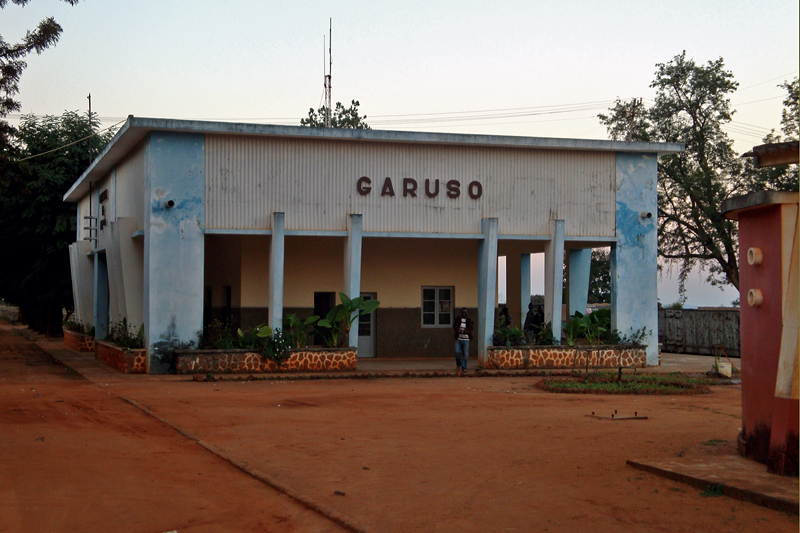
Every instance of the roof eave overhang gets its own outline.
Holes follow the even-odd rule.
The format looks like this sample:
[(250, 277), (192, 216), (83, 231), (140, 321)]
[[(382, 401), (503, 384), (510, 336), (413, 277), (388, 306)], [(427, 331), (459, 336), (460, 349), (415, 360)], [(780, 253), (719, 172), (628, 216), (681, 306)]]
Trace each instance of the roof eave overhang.
[(680, 143), (661, 143), (507, 136), (395, 131), (318, 128), (256, 124), (199, 121), (135, 117), (131, 115), (103, 151), (63, 196), (64, 201), (75, 202), (88, 193), (90, 185), (102, 179), (136, 146), (152, 131), (228, 135), (244, 135), (338, 141), (349, 141), (403, 144), (431, 144), (461, 146), (580, 151), (600, 151), (665, 155), (682, 152), (685, 146)]
[(798, 204), (798, 192), (769, 191), (758, 191), (749, 194), (733, 197), (723, 201), (720, 207), (720, 211), (724, 217), (733, 220), (738, 220), (740, 213), (751, 210), (774, 205), (787, 204)]

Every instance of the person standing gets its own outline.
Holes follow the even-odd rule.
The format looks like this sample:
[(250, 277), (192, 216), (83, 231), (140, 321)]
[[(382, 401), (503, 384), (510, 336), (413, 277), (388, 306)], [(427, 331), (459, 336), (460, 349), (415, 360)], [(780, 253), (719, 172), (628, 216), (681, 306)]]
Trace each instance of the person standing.
[(467, 369), (469, 353), (469, 347), (470, 341), (473, 337), (473, 330), (474, 324), (472, 319), (468, 317), (467, 307), (461, 309), (461, 315), (455, 319), (453, 326), (455, 342), (455, 351), (456, 369), (459, 374), (467, 373)]
[(504, 305), (501, 309), (498, 316), (496, 323), (496, 329), (506, 329), (510, 328), (513, 320), (508, 308)]
[(528, 311), (525, 320), (523, 328), (524, 333), (527, 341), (530, 342), (532, 337), (534, 334), (534, 329), (536, 318), (536, 314), (533, 303), (529, 303), (528, 307)]

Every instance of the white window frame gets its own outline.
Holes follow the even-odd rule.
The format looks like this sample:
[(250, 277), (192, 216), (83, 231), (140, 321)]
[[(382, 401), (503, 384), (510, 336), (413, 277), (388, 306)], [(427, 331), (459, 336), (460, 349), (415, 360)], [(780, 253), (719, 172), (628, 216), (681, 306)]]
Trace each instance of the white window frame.
[[(421, 308), (420, 321), (421, 327), (425, 329), (446, 328), (452, 328), (454, 318), (455, 286), (422, 286), (420, 295), (421, 297)], [(434, 324), (424, 324), (424, 318), (425, 314), (430, 314), (430, 311), (425, 312), (425, 302), (430, 300), (424, 300), (425, 290), (434, 289), (435, 291), (434, 310)], [(449, 300), (440, 299), (440, 290), (450, 290), (450, 296)], [(449, 323), (440, 323), (440, 315), (446, 312), (449, 314)], [(442, 303), (448, 302), (449, 310), (443, 311)]]

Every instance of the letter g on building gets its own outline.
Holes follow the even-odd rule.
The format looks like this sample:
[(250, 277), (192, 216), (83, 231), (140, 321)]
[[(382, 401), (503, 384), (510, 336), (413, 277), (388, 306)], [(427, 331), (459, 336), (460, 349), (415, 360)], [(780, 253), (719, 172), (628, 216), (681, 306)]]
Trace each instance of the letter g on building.
[(357, 190), (360, 195), (364, 196), (369, 194), (372, 188), (371, 185), (371, 181), (369, 177), (363, 175), (357, 182)]

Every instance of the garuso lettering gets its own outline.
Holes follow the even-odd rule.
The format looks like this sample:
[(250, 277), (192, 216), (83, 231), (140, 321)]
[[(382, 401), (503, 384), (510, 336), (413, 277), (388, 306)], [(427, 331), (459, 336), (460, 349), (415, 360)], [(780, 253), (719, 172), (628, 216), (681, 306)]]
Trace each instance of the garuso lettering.
[[(407, 197), (416, 198), (419, 189), (420, 189), (418, 181), (412, 178), (402, 178), (402, 196)], [(426, 198), (438, 198), (441, 188), (439, 179), (424, 179), (424, 190)], [(445, 194), (448, 198), (455, 199), (460, 198), (462, 183), (457, 180), (448, 180), (444, 185)], [(356, 183), (356, 189), (359, 195), (363, 196), (367, 196), (372, 192), (373, 188), (372, 179), (367, 176), (361, 176)], [(480, 199), (483, 193), (483, 188), (481, 183), (477, 181), (471, 181), (466, 187), (466, 191), (470, 199), (476, 200)], [(381, 197), (395, 197), (395, 189), (391, 177), (385, 177), (380, 192)]]

